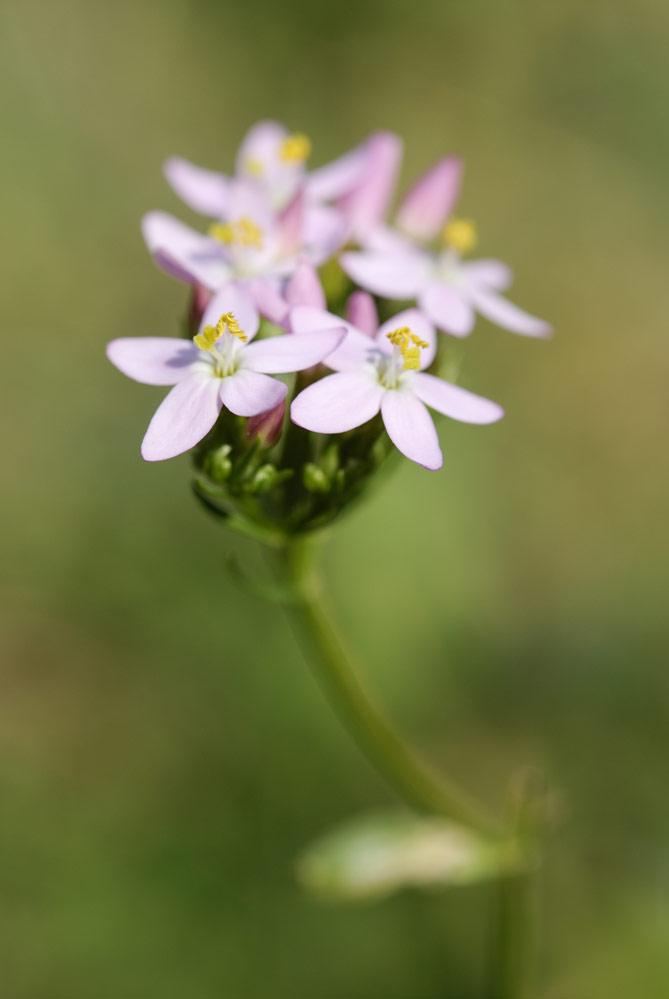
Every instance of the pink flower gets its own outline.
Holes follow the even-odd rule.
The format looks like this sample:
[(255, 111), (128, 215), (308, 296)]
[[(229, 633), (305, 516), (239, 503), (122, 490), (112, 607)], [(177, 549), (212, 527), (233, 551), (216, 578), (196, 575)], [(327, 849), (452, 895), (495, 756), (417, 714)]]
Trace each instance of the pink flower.
[(327, 331), (307, 332), (299, 336), (282, 336), (251, 342), (259, 326), (258, 312), (246, 293), (229, 284), (213, 296), (204, 313), (199, 332), (192, 341), (158, 337), (116, 339), (108, 345), (107, 354), (114, 365), (131, 378), (144, 384), (174, 386), (154, 414), (142, 444), (142, 455), (148, 462), (171, 458), (194, 447), (213, 427), (223, 406), (238, 416), (250, 417), (275, 409), (283, 400), (288, 389), (282, 382), (268, 375), (297, 371), (319, 362), (340, 344), (345, 334), (341, 321)]
[[(371, 303), (357, 299), (348, 312), (362, 317), (368, 328), (364, 330), (346, 322), (347, 335), (344, 341), (324, 362), (336, 372), (312, 384), (297, 396), (290, 407), (293, 422), (311, 431), (327, 434), (349, 431), (363, 424), (381, 412), (386, 431), (397, 448), (408, 458), (429, 469), (436, 470), (442, 466), (442, 456), (435, 428), (426, 406), (459, 421), (481, 424), (496, 422), (504, 413), (497, 404), (424, 372), (435, 355), (436, 334), (428, 319), (416, 308), (399, 313), (370, 335), (369, 322), (373, 315)], [(304, 306), (292, 309), (290, 317), (294, 332), (330, 328), (338, 318), (326, 312)]]
[(166, 178), (175, 191), (189, 207), (206, 216), (219, 219), (229, 218), (235, 178), (251, 180), (263, 189), (271, 205), (278, 210), (285, 207), (300, 187), (304, 187), (311, 204), (320, 204), (341, 199), (369, 181), (369, 174), (384, 168), (384, 156), (391, 156), (390, 146), (400, 146), (400, 139), (385, 132), (374, 133), (356, 147), (328, 164), (308, 173), (306, 167), (311, 151), (311, 141), (302, 133), (291, 133), (277, 121), (265, 120), (253, 126), (243, 140), (236, 158), (236, 174), (232, 177), (199, 167), (179, 157), (169, 158), (165, 165)]
[[(499, 294), (511, 284), (511, 273), (506, 265), (496, 260), (463, 261), (462, 256), (472, 248), (476, 239), (475, 226), (468, 220), (447, 220), (457, 199), (461, 178), (461, 163), (456, 157), (445, 157), (419, 179), (404, 198), (397, 213), (395, 229), (379, 225), (365, 236), (365, 251), (343, 253), (340, 264), (352, 279), (368, 290), (384, 297), (398, 299), (415, 298), (421, 311), (440, 329), (455, 336), (466, 336), (471, 332), (477, 312), (498, 325), (515, 333), (537, 337), (549, 335), (551, 328), (547, 323), (528, 314)], [(437, 239), (441, 230), (442, 248), (433, 253), (420, 245)]]
[(144, 217), (142, 225), (145, 240), (157, 264), (172, 276), (189, 283), (197, 283), (214, 292), (232, 281), (244, 284), (261, 313), (275, 323), (285, 316), (286, 304), (281, 294), (283, 280), (293, 272), (303, 257), (317, 266), (329, 259), (342, 243), (343, 223), (339, 215), (334, 226), (329, 219), (307, 217), (304, 191), (299, 191), (278, 215), (271, 207), (261, 189), (250, 180), (234, 182), (229, 206), (231, 219), (213, 224), (205, 236), (165, 212), (150, 212)]

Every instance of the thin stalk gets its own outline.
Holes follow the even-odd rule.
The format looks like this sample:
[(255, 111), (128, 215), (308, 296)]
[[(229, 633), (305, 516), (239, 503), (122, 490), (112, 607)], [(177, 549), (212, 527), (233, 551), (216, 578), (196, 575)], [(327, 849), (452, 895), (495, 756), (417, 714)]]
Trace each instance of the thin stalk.
[(532, 891), (533, 882), (532, 869), (502, 879), (497, 884), (497, 916), (493, 937), (490, 995), (496, 999), (527, 999), (533, 946)]
[(488, 835), (499, 835), (500, 831), (477, 804), (451, 782), (440, 777), (414, 753), (374, 702), (360, 680), (327, 607), (321, 582), (314, 563), (313, 540), (292, 540), (281, 550), (282, 566), (292, 593), (292, 600), (286, 605), (292, 624), (321, 685), (353, 738), (386, 780), (408, 804), (419, 811), (448, 817)]

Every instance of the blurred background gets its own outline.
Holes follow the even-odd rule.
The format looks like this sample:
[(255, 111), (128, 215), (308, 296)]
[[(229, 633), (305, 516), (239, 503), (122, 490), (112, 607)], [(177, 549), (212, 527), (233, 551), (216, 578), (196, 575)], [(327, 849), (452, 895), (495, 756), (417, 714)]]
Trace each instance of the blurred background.
[(110, 367), (103, 348), (113, 336), (176, 333), (187, 291), (153, 267), (139, 235), (141, 213), (160, 207), (194, 221), (161, 178), (161, 163), (171, 153), (226, 171), (249, 124), (272, 116), (311, 136), (317, 166), (384, 126), (406, 138), (404, 184), (445, 152), (461, 152), (468, 162), (461, 211), (479, 222), (481, 255), (500, 256), (515, 267), (514, 301), (555, 323), (553, 341), (529, 342), (481, 321), (463, 351), (462, 383), (505, 404), (507, 419), (485, 431), (441, 421), (445, 468), (435, 475), (403, 461), (368, 501), (342, 520), (325, 554), (333, 601), (380, 697), (401, 728), (433, 759), (498, 808), (511, 775), (528, 762), (542, 769), (560, 796), (562, 815), (540, 883), (539, 994), (546, 999), (660, 997), (669, 994), (669, 680), (667, 672), (667, 295), (669, 189), (669, 10), (660, 0), (558, 3), (421, 0), (359, 0), (355, 5), (194, 0), (121, 0), (114, 5), (71, 0), (5, 0), (0, 17), (3, 155), (0, 170), (4, 356), (2, 386), (0, 765), (0, 992), (9, 999), (280, 997), (348, 999), (487, 999), (485, 956), (491, 917), (490, 889), (475, 887), (349, 907), (318, 905), (301, 894), (294, 877), (295, 858), (317, 835), (365, 809), (388, 806), (393, 797), (349, 741), (310, 676), (280, 611), (242, 592), (225, 572), (225, 555), (246, 547), (199, 510), (190, 495), (188, 458), (147, 466), (139, 456), (140, 439), (163, 390), (137, 386)]

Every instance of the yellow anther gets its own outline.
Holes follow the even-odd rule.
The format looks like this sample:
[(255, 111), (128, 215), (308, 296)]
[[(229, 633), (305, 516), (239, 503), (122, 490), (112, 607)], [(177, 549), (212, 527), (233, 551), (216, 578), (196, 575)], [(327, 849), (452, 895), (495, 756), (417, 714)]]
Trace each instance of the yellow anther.
[(234, 222), (225, 222), (213, 223), (209, 228), (209, 235), (220, 242), (230, 245), (236, 244), (257, 249), (262, 248), (262, 231), (249, 217), (242, 217)]
[(403, 359), (403, 368), (406, 370), (419, 370), (420, 366), (420, 350), (429, 347), (428, 343), (412, 333), (409, 327), (402, 327), (388, 333), (387, 337), (393, 345), (398, 347)]
[(206, 325), (201, 332), (193, 338), (195, 345), (202, 350), (211, 352), (219, 338), (227, 331), (234, 336), (244, 342), (248, 341), (248, 336), (240, 326), (236, 318), (232, 312), (222, 314), (215, 326), (211, 325)]
[(306, 135), (299, 133), (294, 133), (284, 139), (280, 149), (280, 157), (283, 162), (291, 164), (298, 164), (307, 160), (311, 152), (311, 143), (309, 139)]
[(224, 223), (220, 222), (211, 224), (208, 231), (210, 236), (220, 242), (228, 244), (235, 242), (235, 230), (232, 223)]
[(264, 172), (264, 166), (261, 160), (257, 158), (249, 157), (244, 162), (245, 171), (252, 176), (258, 178), (262, 176)]
[(223, 325), (223, 329), (227, 325), (228, 332), (239, 339), (243, 342), (247, 342), (248, 337), (244, 330), (239, 325), (238, 321), (232, 312), (228, 312), (220, 317), (217, 327)]
[(470, 219), (452, 219), (445, 226), (442, 233), (442, 239), (446, 246), (454, 249), (463, 254), (470, 252), (476, 244), (478, 236), (475, 222)]

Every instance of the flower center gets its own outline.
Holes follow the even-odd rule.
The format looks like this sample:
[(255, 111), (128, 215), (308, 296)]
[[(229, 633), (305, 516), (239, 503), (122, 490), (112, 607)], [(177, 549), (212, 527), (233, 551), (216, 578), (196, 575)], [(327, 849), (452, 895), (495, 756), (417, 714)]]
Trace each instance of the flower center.
[(311, 143), (308, 137), (301, 133), (294, 133), (283, 140), (280, 150), (280, 159), (287, 164), (297, 165), (306, 161), (311, 153)]
[(388, 333), (387, 337), (396, 349), (393, 353), (399, 352), (403, 361), (403, 370), (419, 370), (420, 366), (420, 350), (428, 347), (428, 343), (422, 340), (410, 331), (410, 327), (401, 327)]
[(465, 254), (471, 251), (477, 243), (477, 228), (475, 222), (470, 219), (456, 219), (449, 220), (442, 232), (441, 237), (444, 245), (460, 254)]
[(215, 376), (220, 377), (225, 377), (237, 371), (237, 355), (239, 351), (240, 343), (246, 343), (249, 337), (240, 326), (232, 311), (221, 315), (216, 325), (207, 325), (193, 339), (196, 346), (210, 355), (214, 368)]
[(259, 158), (248, 157), (244, 163), (244, 167), (247, 173), (254, 177), (259, 178), (264, 174), (264, 167), (262, 162)]
[(249, 217), (241, 217), (235, 221), (214, 223), (209, 228), (209, 235), (214, 239), (227, 245), (236, 245), (258, 249), (262, 249), (263, 232)]

